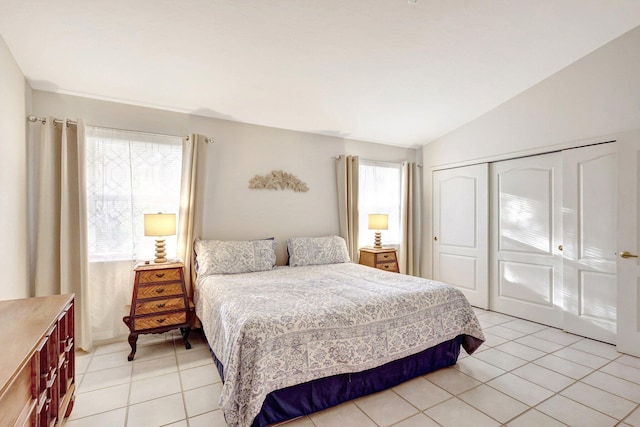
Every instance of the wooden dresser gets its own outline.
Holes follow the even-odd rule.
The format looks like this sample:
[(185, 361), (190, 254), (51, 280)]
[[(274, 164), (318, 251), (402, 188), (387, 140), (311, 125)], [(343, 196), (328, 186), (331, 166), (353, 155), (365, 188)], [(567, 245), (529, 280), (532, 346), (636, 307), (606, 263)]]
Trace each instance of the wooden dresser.
[(128, 356), (129, 362), (135, 357), (138, 335), (149, 333), (162, 333), (179, 327), (187, 350), (191, 348), (188, 338), (194, 314), (194, 304), (189, 300), (184, 281), (183, 264), (178, 262), (173, 263), (151, 264), (140, 263), (135, 268), (135, 279), (131, 305), (128, 309), (129, 315), (124, 317), (123, 320), (130, 330), (129, 341), (131, 352)]
[(2, 342), (2, 354), (0, 358), (0, 427), (17, 426), (55, 427), (64, 425), (65, 418), (72, 411), (75, 395), (74, 294), (13, 300), (0, 301), (0, 324), (5, 326), (0, 330), (0, 342)]
[(399, 268), (397, 258), (397, 251), (393, 248), (361, 248), (360, 251), (359, 264), (365, 265), (383, 270), (399, 273)]

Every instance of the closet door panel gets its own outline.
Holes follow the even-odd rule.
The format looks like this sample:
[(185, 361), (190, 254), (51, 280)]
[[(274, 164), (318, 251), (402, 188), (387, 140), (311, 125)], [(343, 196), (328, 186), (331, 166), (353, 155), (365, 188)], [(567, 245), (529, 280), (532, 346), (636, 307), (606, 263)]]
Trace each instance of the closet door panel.
[(490, 296), (490, 309), (557, 327), (562, 327), (562, 260), (557, 240), (561, 233), (561, 172), (562, 164), (560, 153), (549, 154), (498, 162), (491, 164), (490, 180), (492, 215), (492, 234)]
[(609, 343), (616, 343), (617, 303), (616, 244), (617, 211), (616, 190), (617, 182), (615, 145), (611, 143), (567, 150), (562, 153), (564, 176), (563, 200), (564, 260), (563, 264), (565, 317), (564, 330)]
[(476, 165), (433, 172), (433, 261), (434, 279), (459, 287), (473, 306), (488, 309), (488, 164)]

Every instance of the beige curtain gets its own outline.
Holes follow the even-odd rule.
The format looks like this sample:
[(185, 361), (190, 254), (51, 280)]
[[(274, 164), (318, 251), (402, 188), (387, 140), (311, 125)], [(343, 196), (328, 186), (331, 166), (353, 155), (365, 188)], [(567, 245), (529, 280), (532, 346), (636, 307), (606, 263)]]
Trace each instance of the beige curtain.
[(182, 259), (185, 265), (184, 273), (186, 285), (191, 296), (192, 294), (193, 285), (192, 281), (195, 280), (195, 272), (193, 262), (193, 245), (195, 236), (197, 204), (199, 187), (197, 186), (198, 166), (205, 153), (207, 138), (197, 134), (191, 134), (183, 140), (181, 189), (179, 220), (177, 238), (177, 256)]
[(92, 346), (91, 326), (89, 312), (87, 232), (86, 208), (85, 145), (83, 121), (79, 120), (77, 126), (70, 125), (66, 119), (56, 126), (53, 118), (49, 117), (42, 126), (40, 145), (36, 147), (39, 164), (36, 173), (38, 177), (35, 199), (37, 204), (35, 216), (34, 244), (35, 244), (34, 288), (36, 297), (58, 294), (75, 293), (75, 331), (76, 347), (85, 350), (90, 350)]
[(358, 244), (359, 219), (358, 204), (359, 160), (357, 156), (339, 156), (336, 161), (336, 174), (338, 198), (339, 228), (340, 235), (346, 240), (351, 261), (358, 262), (359, 257)]
[(400, 271), (405, 274), (417, 276), (421, 275), (420, 267), (421, 259), (421, 181), (420, 167), (414, 162), (403, 162), (402, 167), (401, 212), (401, 244), (399, 253)]

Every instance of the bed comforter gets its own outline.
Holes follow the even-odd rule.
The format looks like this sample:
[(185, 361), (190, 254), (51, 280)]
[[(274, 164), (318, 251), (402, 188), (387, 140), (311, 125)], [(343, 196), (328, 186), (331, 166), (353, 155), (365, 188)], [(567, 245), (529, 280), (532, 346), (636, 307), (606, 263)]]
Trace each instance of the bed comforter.
[(349, 263), (301, 267), (280, 267), (264, 272), (199, 277), (194, 295), (196, 310), (212, 350), (224, 366), (224, 383), (219, 402), (229, 426), (249, 426), (260, 411), (265, 397), (272, 391), (311, 380), (338, 374), (363, 371), (416, 353), (464, 334), (463, 347), (470, 354), (485, 340), (480, 325), (469, 303), (459, 290), (443, 283), (384, 271)]

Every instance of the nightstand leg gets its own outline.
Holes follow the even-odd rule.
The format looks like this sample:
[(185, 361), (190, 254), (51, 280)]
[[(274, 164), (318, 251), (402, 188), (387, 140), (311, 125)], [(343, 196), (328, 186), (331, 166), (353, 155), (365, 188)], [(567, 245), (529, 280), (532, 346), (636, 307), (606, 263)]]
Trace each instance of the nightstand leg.
[(185, 327), (187, 328), (180, 328), (180, 331), (183, 338), (184, 344), (186, 349), (191, 349), (192, 347), (188, 340), (188, 337), (190, 333), (191, 329), (190, 327)]
[(129, 334), (128, 341), (131, 347), (131, 352), (128, 356), (128, 361), (132, 361), (134, 358), (136, 352), (137, 346), (137, 344), (138, 334), (134, 333), (130, 333), (132, 334)]

